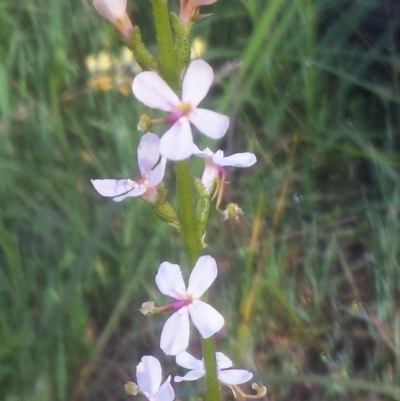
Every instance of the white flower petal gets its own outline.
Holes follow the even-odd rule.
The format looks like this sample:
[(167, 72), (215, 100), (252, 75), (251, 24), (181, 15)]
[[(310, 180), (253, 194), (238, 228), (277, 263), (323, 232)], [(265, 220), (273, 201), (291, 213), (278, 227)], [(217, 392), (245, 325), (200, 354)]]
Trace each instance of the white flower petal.
[(224, 136), (229, 126), (229, 118), (226, 116), (216, 112), (209, 110), (197, 108), (189, 115), (190, 122), (195, 125), (198, 130), (205, 135), (213, 139), (219, 139)]
[(165, 323), (161, 335), (160, 346), (166, 355), (176, 355), (181, 352), (185, 351), (188, 346), (189, 342), (190, 331), (189, 324), (189, 316), (186, 309), (181, 309), (172, 315), (171, 315)]
[(149, 176), (149, 187), (154, 187), (160, 184), (164, 177), (165, 173), (166, 164), (166, 160), (163, 156), (160, 162), (151, 172)]
[(157, 392), (161, 383), (162, 375), (161, 366), (159, 361), (155, 357), (151, 356), (144, 356), (141, 361), (137, 366), (136, 373), (139, 389), (148, 397), (154, 396)]
[(175, 376), (174, 379), (175, 382), (188, 381), (193, 381), (198, 379), (204, 376), (205, 374), (204, 370), (191, 370), (184, 376)]
[(112, 201), (119, 202), (129, 197), (137, 197), (142, 195), (148, 190), (145, 188), (137, 188), (133, 189), (124, 195), (118, 196), (112, 199), (114, 200)]
[(204, 99), (208, 92), (214, 78), (214, 74), (212, 69), (210, 65), (203, 60), (198, 59), (190, 63), (183, 80), (182, 87), (182, 101), (190, 103), (193, 107), (197, 107), (198, 104)]
[(192, 356), (192, 355), (185, 351), (181, 353), (176, 356), (176, 363), (180, 366), (185, 368), (188, 369), (196, 370), (196, 369), (200, 370), (204, 368), (203, 362), (200, 360)]
[(248, 381), (253, 377), (252, 373), (246, 370), (230, 369), (226, 370), (224, 370), (219, 372), (219, 380), (223, 383), (230, 385), (236, 385), (244, 383)]
[(160, 157), (159, 148), (160, 140), (158, 136), (152, 133), (146, 133), (141, 139), (138, 148), (138, 163), (139, 169), (142, 175), (148, 174), (151, 170), (156, 164)]
[(155, 281), (161, 293), (176, 299), (182, 299), (182, 297), (186, 292), (186, 286), (182, 276), (182, 272), (178, 264), (172, 264), (168, 262), (163, 262), (160, 266), (158, 272), (156, 276)]
[(219, 369), (225, 369), (229, 368), (233, 366), (233, 362), (224, 354), (221, 352), (217, 352), (216, 354), (217, 364)]
[(93, 0), (93, 5), (99, 14), (106, 19), (113, 22), (121, 18), (126, 12), (127, 4), (127, 0)]
[(106, 197), (113, 197), (124, 194), (133, 189), (135, 182), (128, 179), (117, 180), (113, 179), (99, 179), (93, 180), (92, 178), (91, 182), (94, 187), (99, 194)]
[(214, 281), (217, 276), (218, 271), (216, 262), (214, 258), (208, 255), (204, 255), (199, 258), (191, 273), (189, 280), (187, 291), (189, 293), (193, 296), (194, 299), (199, 299), (208, 289)]
[(208, 338), (217, 332), (223, 327), (224, 323), (224, 319), (222, 315), (212, 307), (210, 305), (199, 300), (197, 300), (192, 303), (192, 307), (189, 310), (190, 315), (194, 324), (200, 333), (203, 338)]
[(147, 106), (151, 108), (172, 112), (175, 111), (180, 102), (179, 98), (162, 78), (156, 73), (152, 71), (146, 71), (138, 74), (134, 79), (132, 85), (132, 91), (136, 98)]
[(193, 140), (191, 128), (188, 120), (184, 117), (182, 117), (172, 125), (172, 126), (162, 137), (160, 141), (160, 152), (162, 156), (169, 160), (177, 161), (182, 160), (189, 158), (192, 154), (193, 144)]
[(170, 375), (168, 377), (164, 383), (162, 384), (157, 393), (154, 397), (154, 401), (173, 401), (175, 398), (175, 394), (173, 389), (170, 383), (171, 379)]
[(232, 166), (244, 168), (249, 167), (256, 163), (257, 160), (255, 154), (248, 152), (240, 153), (236, 154), (226, 157), (221, 157), (216, 154), (212, 157), (213, 162), (220, 166)]

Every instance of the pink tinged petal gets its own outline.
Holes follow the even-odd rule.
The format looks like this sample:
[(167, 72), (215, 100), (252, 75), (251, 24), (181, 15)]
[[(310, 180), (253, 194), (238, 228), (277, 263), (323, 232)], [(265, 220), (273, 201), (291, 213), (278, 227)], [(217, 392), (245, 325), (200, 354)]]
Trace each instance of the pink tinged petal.
[(136, 372), (137, 379), (140, 390), (148, 397), (154, 396), (157, 392), (161, 383), (162, 375), (161, 366), (159, 361), (155, 357), (151, 356), (144, 356), (141, 360), (137, 367)]
[(209, 110), (197, 108), (189, 115), (190, 122), (195, 125), (198, 130), (205, 135), (213, 139), (218, 139), (222, 138), (225, 134), (229, 126), (229, 118), (226, 116), (216, 112)]
[(255, 154), (247, 152), (245, 153), (240, 153), (236, 154), (226, 157), (221, 157), (216, 154), (212, 157), (214, 163), (220, 166), (231, 166), (244, 168), (249, 167), (256, 163), (257, 160)]
[(113, 197), (121, 195), (126, 193), (134, 188), (135, 182), (131, 180), (127, 179), (118, 180), (112, 179), (99, 179), (93, 180), (92, 178), (91, 182), (94, 187), (99, 194), (106, 197)]
[(147, 106), (151, 108), (172, 112), (176, 111), (180, 101), (178, 97), (161, 77), (157, 73), (150, 71), (138, 73), (132, 84), (132, 91), (136, 98)]
[(208, 338), (217, 332), (223, 327), (224, 323), (224, 319), (222, 315), (212, 307), (210, 305), (199, 300), (195, 300), (192, 304), (189, 310), (190, 315), (194, 324), (200, 333), (203, 338)]
[(93, 5), (99, 14), (106, 19), (113, 22), (123, 17), (126, 12), (127, 4), (127, 0), (93, 0)]
[(205, 5), (209, 5), (214, 3), (218, 0), (192, 0), (197, 7)]
[(168, 262), (163, 262), (160, 266), (158, 272), (156, 276), (155, 281), (161, 293), (163, 294), (179, 300), (182, 300), (186, 292), (186, 286), (182, 274), (180, 267), (176, 264), (172, 264)]
[(163, 157), (160, 162), (151, 172), (149, 176), (149, 187), (154, 187), (160, 184), (164, 177), (165, 173), (166, 163), (166, 159)]
[(205, 255), (200, 257), (196, 263), (191, 273), (189, 280), (187, 291), (195, 299), (199, 299), (209, 288), (214, 281), (217, 276), (218, 272), (217, 265), (215, 259), (209, 255)]
[(224, 354), (221, 352), (217, 352), (216, 354), (217, 364), (219, 369), (225, 369), (229, 368), (233, 366), (233, 362)]
[(173, 389), (170, 383), (172, 377), (168, 376), (167, 380), (162, 384), (157, 393), (154, 397), (154, 401), (173, 401), (175, 398), (175, 394)]
[(142, 199), (143, 199), (152, 204), (156, 203), (158, 199), (158, 192), (156, 188), (147, 188), (146, 192), (142, 195)]
[(182, 117), (172, 125), (172, 126), (162, 137), (160, 141), (160, 152), (162, 156), (169, 160), (177, 161), (182, 160), (189, 158), (192, 154), (193, 144), (193, 140), (191, 128), (188, 120), (184, 117)]
[(176, 355), (181, 352), (185, 351), (188, 346), (189, 342), (190, 331), (189, 324), (189, 316), (186, 309), (182, 309), (173, 314), (165, 323), (161, 335), (160, 346), (166, 355)]
[(160, 157), (159, 148), (160, 140), (156, 134), (150, 133), (146, 133), (141, 139), (138, 148), (138, 163), (139, 169), (142, 175), (148, 174), (151, 170), (156, 164)]
[(215, 182), (219, 175), (219, 169), (217, 165), (209, 158), (207, 158), (205, 162), (205, 168), (201, 180), (203, 184), (207, 191), (209, 191), (212, 189)]
[(174, 379), (175, 382), (188, 381), (193, 381), (198, 379), (204, 376), (205, 374), (204, 370), (191, 370), (184, 376), (183, 377), (179, 376), (175, 376)]
[(176, 356), (176, 362), (178, 365), (187, 369), (198, 370), (204, 370), (204, 365), (202, 361), (192, 356), (192, 355), (185, 351), (181, 353)]
[(229, 369), (224, 371), (220, 371), (218, 375), (221, 382), (230, 385), (235, 385), (244, 383), (248, 381), (253, 377), (252, 373), (246, 370)]
[(182, 87), (182, 102), (191, 104), (193, 107), (197, 107), (198, 104), (204, 99), (208, 92), (214, 78), (214, 74), (212, 69), (210, 65), (203, 60), (199, 59), (191, 62), (187, 70), (183, 80)]

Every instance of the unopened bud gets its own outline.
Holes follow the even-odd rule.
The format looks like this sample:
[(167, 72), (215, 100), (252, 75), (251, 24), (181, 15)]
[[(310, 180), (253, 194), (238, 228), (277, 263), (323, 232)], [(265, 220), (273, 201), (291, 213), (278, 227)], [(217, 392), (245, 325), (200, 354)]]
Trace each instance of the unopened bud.
[(125, 15), (127, 7), (127, 0), (93, 0), (93, 5), (98, 13), (104, 18), (108, 20), (114, 24), (118, 20), (122, 18)]

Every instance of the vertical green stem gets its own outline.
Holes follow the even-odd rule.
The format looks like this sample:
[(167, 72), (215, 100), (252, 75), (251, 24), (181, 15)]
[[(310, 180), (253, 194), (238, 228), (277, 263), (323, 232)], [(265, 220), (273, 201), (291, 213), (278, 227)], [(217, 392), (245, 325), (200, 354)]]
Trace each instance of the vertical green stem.
[[(189, 264), (192, 269), (201, 254), (202, 248), (201, 240), (197, 229), (197, 225), (191, 175), (190, 176), (189, 161), (182, 161), (176, 163), (175, 167), (176, 171), (178, 196), (179, 198), (181, 226), (181, 233), (188, 259)], [(216, 360), (216, 352), (214, 338), (213, 337), (206, 339), (202, 339), (201, 343), (205, 370), (206, 393), (205, 398), (206, 401), (220, 401), (221, 399)]]
[(180, 209), (181, 233), (188, 259), (189, 265), (192, 269), (200, 256), (202, 249), (201, 242), (197, 228), (197, 223), (195, 211), (195, 203), (192, 185), (189, 162), (186, 160), (184, 161), (176, 162), (175, 167), (176, 172), (177, 188)]
[[(195, 208), (195, 201), (190, 170), (189, 161), (186, 160), (175, 163), (177, 188), (180, 212), (181, 234), (190, 266), (192, 269), (196, 262), (201, 255), (202, 249), (202, 244), (199, 232), (197, 228), (197, 222)], [(154, 15), (160, 56), (161, 72), (163, 77), (174, 90), (178, 93), (180, 86), (180, 81), (178, 73), (177, 59), (175, 56), (174, 44), (169, 16), (167, 0), (152, 0), (153, 12)], [(206, 389), (205, 398), (206, 401), (221, 401), (220, 388), (218, 377), (214, 339), (212, 337), (207, 339), (202, 339), (202, 347), (205, 370)]]
[(171, 25), (169, 17), (169, 12), (167, 0), (152, 0), (153, 15), (154, 15), (158, 45), (160, 54), (161, 70), (162, 75), (166, 82), (177, 92), (179, 89), (179, 78), (177, 70), (173, 37)]

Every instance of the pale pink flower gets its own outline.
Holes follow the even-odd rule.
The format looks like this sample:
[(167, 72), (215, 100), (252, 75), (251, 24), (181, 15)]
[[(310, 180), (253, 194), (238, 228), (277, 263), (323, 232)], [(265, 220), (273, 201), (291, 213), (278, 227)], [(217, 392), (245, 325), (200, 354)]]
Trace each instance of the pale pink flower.
[(190, 275), (188, 287), (185, 285), (180, 268), (178, 265), (167, 262), (162, 263), (156, 276), (156, 283), (161, 293), (178, 300), (168, 307), (168, 310), (172, 310), (177, 311), (169, 317), (164, 326), (162, 331), (160, 345), (162, 350), (168, 355), (176, 355), (186, 349), (189, 342), (190, 330), (189, 315), (203, 338), (208, 338), (220, 330), (224, 324), (224, 320), (223, 316), (208, 304), (200, 300), (202, 296), (209, 288), (217, 276), (217, 267), (215, 259), (210, 256), (202, 256), (198, 260)]
[(157, 358), (150, 356), (143, 356), (141, 361), (137, 366), (136, 373), (139, 389), (142, 394), (145, 395), (148, 401), (173, 401), (175, 398), (175, 393), (170, 383), (171, 377), (169, 376), (161, 386), (162, 376), (162, 371), (160, 363)]
[(141, 175), (140, 181), (134, 181), (130, 179), (92, 179), (91, 183), (99, 194), (105, 197), (112, 197), (114, 201), (118, 202), (130, 197), (136, 197), (140, 196), (150, 202), (155, 203), (158, 198), (157, 186), (161, 183), (165, 173), (166, 161), (164, 157), (160, 159), (159, 146), (160, 140), (156, 134), (148, 133), (142, 137), (138, 147), (138, 164)]
[(193, 147), (193, 154), (197, 156), (205, 159), (205, 168), (202, 177), (202, 182), (207, 191), (211, 191), (213, 188), (215, 183), (219, 176), (222, 176), (222, 180), (226, 178), (226, 173), (224, 167), (231, 166), (243, 168), (252, 166), (257, 160), (255, 154), (248, 152), (234, 154), (230, 156), (224, 157), (224, 153), (221, 149), (214, 153), (208, 148), (201, 152), (195, 144)]
[[(218, 376), (218, 380), (222, 383), (230, 386), (244, 383), (248, 381), (253, 377), (252, 373), (246, 370), (238, 369), (230, 369), (233, 365), (231, 360), (221, 352), (217, 352), (216, 355)], [(195, 358), (187, 352), (182, 352), (176, 356), (176, 363), (180, 366), (191, 370), (183, 377), (179, 376), (174, 377), (174, 382), (189, 381), (193, 381), (199, 379), (205, 375), (204, 361)]]
[(192, 62), (189, 66), (184, 77), (182, 87), (182, 100), (176, 94), (156, 72), (148, 71), (138, 74), (133, 81), (132, 88), (134, 95), (147, 106), (172, 113), (166, 121), (172, 125), (162, 137), (160, 144), (160, 154), (170, 160), (182, 160), (192, 156), (193, 138), (190, 122), (205, 135), (213, 139), (219, 139), (224, 136), (229, 126), (229, 118), (224, 115), (208, 110), (197, 107), (200, 102), (204, 99), (212, 83), (214, 76), (212, 68), (203, 60), (198, 59)]
[(93, 0), (93, 5), (99, 14), (104, 18), (110, 21), (116, 28), (125, 39), (129, 39), (133, 30), (133, 26), (131, 21), (127, 13), (127, 0)]
[(196, 15), (197, 10), (200, 6), (209, 5), (214, 3), (218, 0), (180, 0), (180, 17), (181, 21), (185, 24), (187, 24), (191, 21), (192, 17)]

